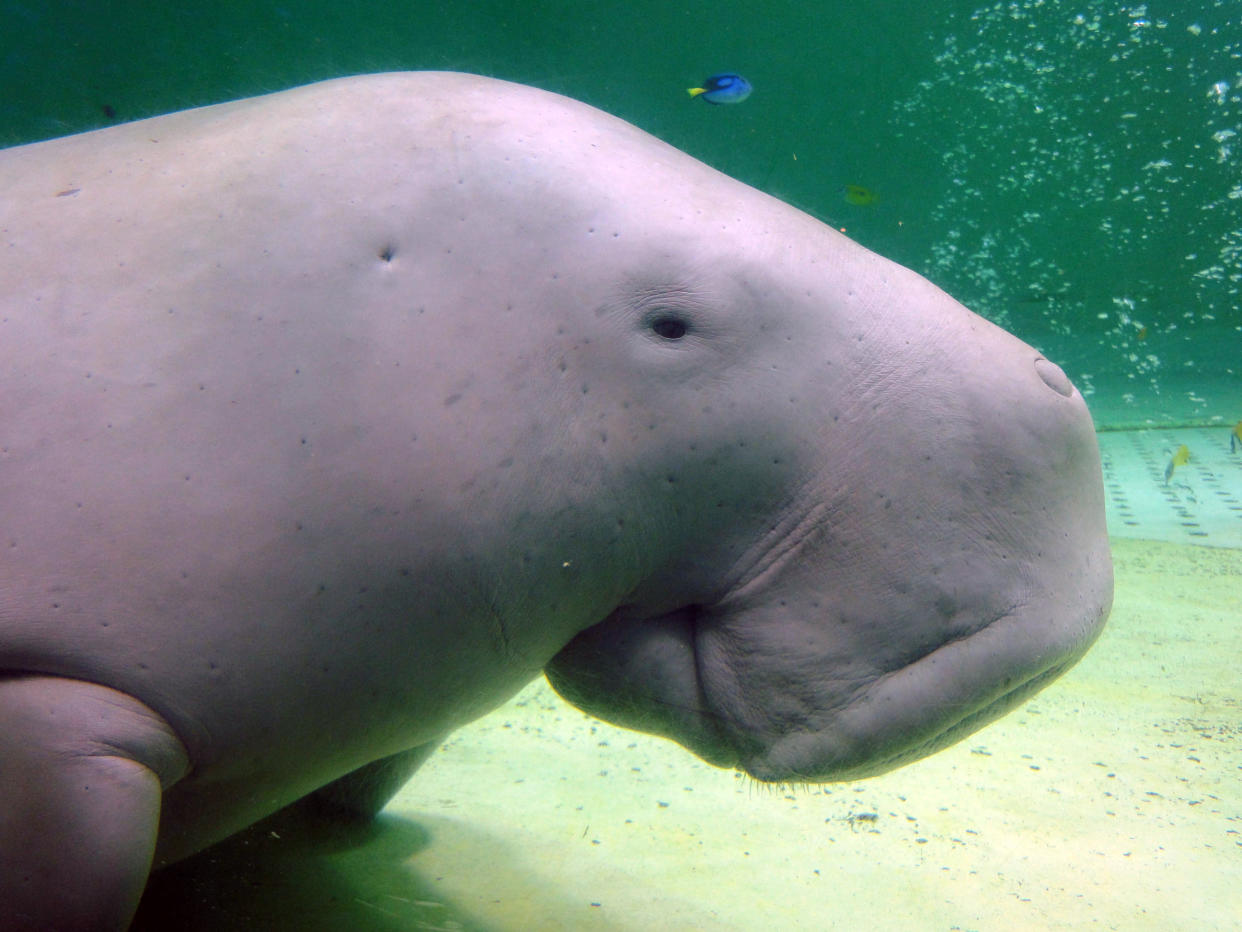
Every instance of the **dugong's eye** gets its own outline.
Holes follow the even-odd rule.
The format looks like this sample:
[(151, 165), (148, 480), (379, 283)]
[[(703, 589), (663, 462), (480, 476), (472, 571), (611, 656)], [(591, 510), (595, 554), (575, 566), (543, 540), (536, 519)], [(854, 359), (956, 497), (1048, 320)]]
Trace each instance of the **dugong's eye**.
[(684, 319), (670, 314), (662, 314), (651, 321), (651, 329), (659, 337), (670, 340), (676, 340), (682, 338), (688, 332), (688, 325)]

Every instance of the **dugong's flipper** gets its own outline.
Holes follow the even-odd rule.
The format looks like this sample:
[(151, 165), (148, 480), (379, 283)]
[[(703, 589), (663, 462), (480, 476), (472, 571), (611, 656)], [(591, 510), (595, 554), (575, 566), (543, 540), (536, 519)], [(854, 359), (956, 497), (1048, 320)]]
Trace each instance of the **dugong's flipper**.
[(162, 789), (184, 776), (188, 765), (185, 749), (162, 718), (133, 697), (106, 687), (72, 679), (32, 675), (0, 677), (0, 798), (5, 804), (0, 826), (0, 928), (7, 932), (22, 930), (122, 929), (127, 926), (145, 885), (156, 841)]
[(292, 805), (307, 817), (364, 821), (374, 818), (386, 804), (405, 784), (430, 755), (440, 747), (447, 734), (430, 742), (370, 763), (324, 786)]

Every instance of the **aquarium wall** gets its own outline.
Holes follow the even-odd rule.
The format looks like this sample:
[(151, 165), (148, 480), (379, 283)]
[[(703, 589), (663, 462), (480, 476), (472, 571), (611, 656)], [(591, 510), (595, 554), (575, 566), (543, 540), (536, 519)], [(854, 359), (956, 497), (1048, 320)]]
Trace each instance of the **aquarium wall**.
[[(491, 74), (568, 94), (620, 115), (724, 171), (784, 199), (926, 275), (973, 309), (1021, 336), (1061, 363), (1087, 396), (1099, 427), (1233, 425), (1242, 415), (1242, 10), (1235, 1), (1120, 3), (1104, 0), (832, 2), (522, 2), (231, 2), (167, 3), (0, 2), (0, 142), (16, 144), (351, 73), (395, 69), (451, 69)], [(746, 74), (755, 92), (741, 105), (715, 108), (685, 91), (719, 70)]]

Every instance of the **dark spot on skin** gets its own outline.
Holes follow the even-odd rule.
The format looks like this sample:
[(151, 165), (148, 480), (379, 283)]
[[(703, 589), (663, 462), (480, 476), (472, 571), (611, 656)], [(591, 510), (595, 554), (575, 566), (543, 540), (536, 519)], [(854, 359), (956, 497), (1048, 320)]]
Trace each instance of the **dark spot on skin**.
[(444, 405), (449, 407), (459, 401), (462, 397), (461, 393), (456, 393), (445, 398)]
[(76, 195), (80, 192), (81, 188), (71, 188), (58, 192), (55, 197), (63, 197)]
[(512, 466), (514, 462), (513, 457), (507, 457), (498, 463), (498, 468), (508, 468)]
[(395, 248), (390, 244), (386, 245), (379, 251), (378, 256), (383, 262), (391, 262), (395, 254)]

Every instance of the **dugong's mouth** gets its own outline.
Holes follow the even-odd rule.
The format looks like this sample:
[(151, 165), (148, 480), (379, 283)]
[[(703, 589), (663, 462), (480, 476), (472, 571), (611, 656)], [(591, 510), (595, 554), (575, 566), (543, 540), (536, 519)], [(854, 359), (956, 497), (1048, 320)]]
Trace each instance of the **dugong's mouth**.
[(716, 766), (736, 767), (762, 782), (826, 782), (858, 779), (882, 773), (951, 745), (1017, 706), (1073, 665), (1097, 637), (1108, 607), (1073, 620), (1048, 621), (1046, 604), (1037, 619), (1029, 606), (1004, 614), (965, 637), (942, 645), (891, 672), (860, 680), (818, 675), (777, 668), (738, 647), (727, 625), (717, 625), (689, 608), (638, 624), (611, 619), (581, 633), (546, 668), (550, 682), (565, 698), (593, 714), (622, 726), (670, 737)]
[[(859, 779), (883, 773), (949, 746), (1015, 708), (1078, 661), (1098, 635), (1107, 612), (1089, 612), (1079, 619), (1048, 619), (1048, 605), (1039, 609), (1027, 604), (986, 623), (966, 637), (948, 642), (895, 670), (848, 686), (824, 682), (816, 695), (794, 686), (802, 710), (798, 718), (775, 721), (732, 708), (713, 686), (712, 631), (700, 631), (697, 647), (704, 698), (719, 742), (735, 749), (734, 765), (762, 782), (821, 782)], [(817, 699), (812, 706), (806, 701), (809, 694)]]
[[(1005, 627), (1005, 618), (972, 637), (979, 643), (957, 642), (941, 647), (907, 667), (886, 676), (860, 691), (845, 707), (835, 712), (826, 727), (791, 730), (767, 744), (740, 753), (734, 765), (761, 782), (820, 782), (854, 780), (881, 774), (946, 748), (1017, 707), (1076, 663), (1091, 642), (1085, 641), (1078, 650), (1045, 666), (1032, 659), (1021, 668), (1007, 667), (1004, 647), (997, 649), (995, 626)], [(978, 662), (979, 655), (987, 655), (981, 667)]]

